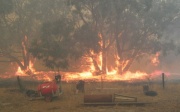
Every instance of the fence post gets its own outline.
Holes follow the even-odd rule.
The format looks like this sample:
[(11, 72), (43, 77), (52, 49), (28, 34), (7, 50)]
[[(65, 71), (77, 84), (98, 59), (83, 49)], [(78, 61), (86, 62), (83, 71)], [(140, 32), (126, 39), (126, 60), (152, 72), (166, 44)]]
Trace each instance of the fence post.
[(162, 82), (163, 90), (165, 88), (165, 84), (164, 79), (165, 74), (163, 72), (162, 74)]

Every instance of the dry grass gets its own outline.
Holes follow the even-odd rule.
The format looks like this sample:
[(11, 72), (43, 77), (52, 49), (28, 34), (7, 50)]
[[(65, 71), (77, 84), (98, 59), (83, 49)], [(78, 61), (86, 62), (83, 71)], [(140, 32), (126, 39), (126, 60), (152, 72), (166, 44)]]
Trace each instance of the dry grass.
[[(143, 106), (132, 106), (134, 105), (128, 106), (97, 106), (95, 107), (91, 106), (85, 107), (81, 105), (83, 102), (83, 93), (75, 94), (75, 83), (71, 82), (72, 83), (65, 83), (65, 81), (62, 85), (63, 89), (63, 93), (59, 98), (55, 98), (52, 102), (46, 102), (43, 100), (39, 100), (29, 101), (27, 97), (22, 93), (18, 91), (18, 87), (15, 81), (13, 85), (12, 81), (11, 84), (2, 86), (1, 84), (0, 89), (0, 112), (154, 112), (179, 112), (180, 110), (180, 83), (166, 83), (166, 88), (163, 90), (160, 83), (155, 83), (150, 86), (151, 89), (156, 91), (158, 92), (158, 96), (152, 97), (145, 96), (142, 91), (142, 85), (144, 84), (133, 84), (116, 82), (110, 83), (104, 83), (103, 85), (104, 89), (102, 90), (98, 88), (101, 88), (101, 83), (93, 82), (86, 82), (85, 85), (85, 94), (109, 94), (107, 93), (113, 94), (115, 93), (137, 97), (139, 103), (140, 102), (151, 102), (153, 103)], [(35, 89), (37, 85), (37, 83), (33, 83), (29, 85), (26, 84), (26, 87)]]

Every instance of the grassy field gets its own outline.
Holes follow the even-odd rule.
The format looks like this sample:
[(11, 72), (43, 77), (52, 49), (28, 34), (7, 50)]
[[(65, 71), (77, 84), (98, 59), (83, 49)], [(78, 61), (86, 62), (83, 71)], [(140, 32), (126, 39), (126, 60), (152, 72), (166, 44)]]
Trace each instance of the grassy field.
[[(81, 93), (75, 94), (75, 86), (76, 82), (68, 82), (70, 83), (63, 82), (62, 85), (63, 93), (60, 97), (56, 98), (51, 102), (46, 102), (43, 100), (39, 100), (29, 101), (29, 98), (24, 94), (20, 92), (17, 83), (15, 79), (10, 79), (12, 80), (0, 80), (0, 112), (179, 112), (180, 110), (180, 83), (176, 83), (170, 82), (166, 83), (165, 88), (166, 89), (162, 89), (162, 87), (161, 83), (153, 83), (150, 85), (150, 89), (155, 91), (159, 94), (158, 95), (154, 97), (146, 96), (143, 94), (142, 88), (143, 84), (141, 83), (128, 83), (114, 82), (108, 83), (110, 82), (104, 82), (103, 85), (104, 89), (98, 89), (101, 88), (101, 83), (95, 82), (85, 82), (85, 93)], [(116, 93), (129, 96), (137, 97), (137, 101), (140, 102), (145, 102), (150, 103), (143, 106), (130, 105), (126, 106), (122, 105), (106, 106), (82, 106), (83, 102), (84, 94), (113, 94)], [(36, 89), (38, 83), (32, 82), (23, 82), (23, 83), (26, 87), (27, 88)]]

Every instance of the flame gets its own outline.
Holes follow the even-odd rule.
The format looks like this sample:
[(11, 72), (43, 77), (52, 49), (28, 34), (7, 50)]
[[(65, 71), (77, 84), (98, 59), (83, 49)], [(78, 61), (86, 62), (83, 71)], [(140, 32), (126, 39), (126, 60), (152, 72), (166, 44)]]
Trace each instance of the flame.
[(19, 66), (16, 73), (14, 74), (17, 76), (27, 76), (27, 72), (30, 71), (33, 73), (35, 73), (34, 64), (32, 62), (31, 60), (29, 63), (29, 67), (28, 65), (27, 70), (22, 70)]
[[(91, 63), (89, 69), (84, 70), (81, 72), (61, 72), (62, 77), (62, 81), (66, 81), (66, 82), (78, 80), (84, 80), (95, 81), (99, 81), (99, 82), (103, 80), (104, 81), (108, 82), (115, 81), (126, 81), (139, 80), (143, 80), (148, 78), (146, 77), (152, 77), (160, 75), (163, 72), (159, 71), (156, 71), (150, 74), (148, 74), (144, 72), (136, 71), (137, 72), (132, 72), (128, 71), (123, 74), (124, 75), (119, 75), (117, 71), (118, 71), (117, 68), (115, 68), (110, 71), (109, 72), (107, 68), (107, 74), (103, 74), (95, 75), (92, 73), (95, 72), (95, 68), (93, 64), (93, 61), (91, 57), (87, 57), (86, 60), (87, 61)], [(29, 76), (33, 78), (33, 79), (47, 81), (51, 81), (54, 79), (55, 73), (52, 71), (45, 72), (43, 71), (36, 71), (34, 68), (34, 64), (30, 60), (28, 70), (24, 71), (19, 67), (18, 67), (16, 74), (15, 72), (15, 76)], [(101, 53), (96, 57), (97, 59), (97, 63), (100, 68), (101, 68), (102, 64), (101, 59), (102, 61), (102, 53)], [(91, 55), (95, 55), (93, 51), (91, 51)], [(7, 76), (3, 78), (5, 78), (12, 77), (7, 75), (5, 75)], [(124, 63), (126, 64), (129, 62), (127, 61)], [(158, 54), (155, 56), (159, 56), (159, 52)], [(31, 71), (31, 72), (29, 75), (28, 72)], [(117, 63), (119, 62), (117, 61), (116, 61)]]
[(98, 42), (101, 47), (103, 46), (102, 38), (102, 34), (100, 33), (98, 33), (98, 37), (100, 38), (100, 41)]
[[(159, 75), (163, 72), (159, 71), (156, 71), (150, 74), (146, 74), (148, 73), (138, 71), (134, 72), (127, 71), (121, 75), (118, 74), (118, 69), (117, 67), (111, 68), (111, 72), (107, 67), (106, 70), (107, 74), (102, 74), (102, 73), (98, 71), (99, 72), (95, 75), (94, 76), (94, 72), (97, 72), (97, 67), (101, 72), (102, 66), (102, 52), (98, 53), (100, 54), (95, 54), (93, 50), (90, 51), (90, 57), (86, 56), (85, 61), (89, 63), (90, 63), (89, 68), (87, 69), (85, 69), (79, 72), (61, 72), (62, 78), (63, 81), (67, 81), (82, 80), (101, 81), (105, 81), (109, 82), (114, 81), (124, 81), (137, 80), (135, 79), (141, 80), (154, 77)], [(21, 68), (19, 66), (16, 73), (15, 72), (15, 76), (26, 76), (31, 77), (37, 80), (50, 81), (52, 81), (54, 78), (55, 74), (53, 71), (45, 72), (41, 71), (37, 71), (34, 69), (34, 65), (32, 61), (30, 61), (27, 70), (21, 70)], [(115, 60), (114, 60), (117, 66), (122, 66), (122, 69), (124, 69), (129, 62), (129, 60), (124, 61), (120, 63), (120, 61), (121, 57), (118, 57), (116, 54), (115, 56)], [(153, 63), (156, 67), (160, 62), (159, 60), (160, 52), (157, 52), (154, 57), (151, 58), (151, 63)], [(22, 40), (23, 51), (24, 55), (27, 55), (27, 51), (26, 48), (28, 43), (27, 42), (27, 36), (25, 36), (23, 42)], [(98, 36), (100, 40), (99, 43), (102, 49), (103, 47), (103, 37), (102, 33), (98, 33)], [(0, 78), (8, 78), (13, 77), (9, 74), (6, 74), (4, 77), (0, 76)], [(94, 61), (96, 61), (97, 66), (94, 65)], [(120, 36), (123, 34), (121, 33), (118, 35)]]
[[(139, 80), (143, 80), (149, 78), (150, 78), (161, 75), (162, 73), (162, 71), (156, 71), (150, 74), (148, 74), (144, 72), (139, 71), (133, 72), (128, 71), (121, 75), (119, 75), (117, 71), (118, 71), (117, 67), (112, 68), (110, 72), (108, 69), (106, 69), (107, 73), (108, 74), (103, 74), (99, 73), (98, 75), (94, 75), (94, 73), (96, 70), (96, 69), (93, 63), (93, 58), (97, 63), (99, 68), (101, 71), (102, 63), (102, 52), (98, 53), (100, 54), (95, 54), (92, 50), (91, 53), (90, 51), (91, 55), (90, 57), (86, 57), (85, 60), (86, 62), (90, 63), (89, 68), (87, 69), (85, 69), (80, 72), (62, 72), (61, 70), (62, 80), (67, 82), (69, 81), (84, 80), (95, 81), (99, 81), (99, 82), (103, 80), (104, 81), (110, 82), (113, 81), (126, 81)], [(52, 71), (45, 72), (43, 71), (37, 71), (34, 69), (34, 65), (32, 61), (31, 62), (30, 60), (28, 69), (24, 71), (19, 67), (18, 68), (16, 74), (15, 72), (15, 76), (29, 76), (37, 80), (50, 81), (51, 81), (54, 79), (55, 73)], [(160, 54), (158, 51), (155, 56), (155, 57), (152, 58), (151, 62), (157, 65), (159, 62), (158, 58)], [(119, 65), (119, 61), (120, 57), (116, 56), (116, 60), (115, 61), (116, 65)], [(122, 68), (123, 68), (128, 64), (128, 60), (122, 64)], [(8, 78), (13, 76), (7, 75), (3, 78)], [(99, 37), (102, 38), (102, 36), (103, 35), (99, 34)], [(100, 45), (102, 45), (102, 42), (100, 42)], [(2, 78), (1, 76), (0, 78)]]
[[(70, 81), (76, 81), (81, 80), (94, 81), (98, 82), (102, 81), (102, 80), (107, 82), (118, 81), (125, 81), (142, 80), (148, 80), (146, 79), (151, 78), (159, 76), (162, 74), (162, 71), (156, 71), (150, 74), (149, 74), (142, 72), (138, 71), (136, 72), (132, 72), (128, 71), (122, 75), (117, 74), (117, 70), (108, 71), (107, 74), (95, 75), (94, 76), (92, 72), (90, 67), (89, 71), (77, 72), (61, 72), (62, 80), (63, 81), (69, 82)], [(18, 68), (18, 70), (15, 75), (16, 76), (28, 77), (32, 77), (34, 79), (44, 81), (51, 81), (53, 80), (55, 75), (54, 71), (47, 71), (49, 72), (40, 71), (38, 72), (33, 70), (32, 69), (33, 73), (32, 75), (28, 75), (24, 72)], [(1, 78), (10, 78), (13, 76), (11, 75), (5, 75), (4, 77), (0, 77)], [(166, 73), (166, 75), (170, 75), (168, 74)], [(33, 65), (32, 62), (31, 64)]]
[[(30, 76), (34, 79), (46, 81), (50, 81), (53, 79), (45, 73), (43, 72), (38, 72), (34, 69), (34, 65), (31, 60), (29, 63), (28, 69), (27, 67), (27, 70), (22, 70), (19, 66), (16, 73), (15, 72), (15, 76)], [(45, 74), (47, 75), (42, 75)]]
[(135, 72), (134, 73), (129, 71), (123, 74), (124, 75), (119, 75), (115, 72), (117, 71), (112, 71), (105, 75), (104, 74), (95, 76), (90, 72), (76, 73), (67, 73), (63, 74), (66, 76), (62, 79), (67, 82), (77, 80), (82, 80), (95, 81), (100, 82), (102, 80), (107, 82), (120, 81), (126, 81), (141, 80), (146, 80), (150, 78), (155, 78), (161, 75), (162, 73), (162, 71), (156, 71), (150, 74), (149, 74), (142, 72), (139, 71)]
[[(144, 72), (139, 71), (133, 72), (128, 71), (123, 74), (124, 75), (119, 75), (118, 73), (118, 69), (116, 68), (114, 68), (110, 71), (109, 72), (107, 68), (107, 74), (92, 75), (94, 74), (92, 73), (96, 71), (95, 70), (92, 60), (93, 61), (91, 58), (87, 58), (88, 62), (91, 62), (90, 68), (89, 70), (78, 73), (77, 71), (77, 73), (73, 72), (74, 73), (68, 73), (68, 72), (64, 74), (64, 79), (62, 80), (66, 81), (81, 80), (82, 80), (101, 81), (102, 81), (102, 80), (107, 82), (116, 81), (124, 81), (141, 80), (146, 80), (150, 78), (156, 77), (162, 74), (162, 71), (156, 71), (150, 74), (148, 74)], [(102, 53), (99, 53), (97, 57), (97, 60), (96, 60), (99, 67), (101, 68), (102, 64)], [(128, 60), (124, 62), (123, 67), (125, 67), (128, 63), (129, 60)], [(119, 60), (118, 62), (119, 57), (115, 56), (118, 58), (116, 58), (117, 60), (115, 61), (118, 66), (119, 62)], [(91, 51), (91, 55), (95, 55), (93, 51)], [(159, 56), (159, 52), (158, 54), (155, 56)]]
[(151, 63), (155, 65), (156, 66), (161, 62), (159, 60), (160, 52), (157, 52), (154, 57), (151, 58)]

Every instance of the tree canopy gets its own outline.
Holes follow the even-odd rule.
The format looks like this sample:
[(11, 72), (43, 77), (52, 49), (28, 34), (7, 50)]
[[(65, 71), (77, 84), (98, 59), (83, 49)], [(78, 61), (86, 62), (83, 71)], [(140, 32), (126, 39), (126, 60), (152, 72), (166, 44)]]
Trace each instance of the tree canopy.
[[(29, 65), (25, 60), (28, 60), (29, 54), (22, 53), (24, 59), (24, 64), (19, 60), (22, 60), (12, 53), (16, 50), (23, 51), (24, 48), (29, 49), (30, 52), (35, 58), (42, 59), (45, 65), (50, 68), (68, 68), (72, 60), (80, 58), (86, 55), (92, 58), (95, 66), (97, 64), (94, 57), (100, 53), (102, 53), (102, 68), (95, 67), (106, 74), (107, 67), (117, 67), (120, 74), (129, 70), (132, 64), (139, 58), (159, 52), (166, 55), (168, 51), (177, 48), (171, 38), (167, 39), (163, 37), (164, 32), (166, 32), (169, 25), (176, 22), (179, 18), (179, 0), (163, 0), (159, 1), (151, 0), (104, 0), (100, 1), (94, 0), (55, 0), (51, 1), (47, 0), (0, 0), (0, 6), (3, 6), (0, 10), (0, 26), (1, 32), (0, 51), (2, 55), (10, 58), (17, 62), (22, 68)], [(26, 36), (27, 38), (26, 47), (23, 47), (22, 40), (23, 42)], [(119, 63), (115, 63), (117, 59)]]

